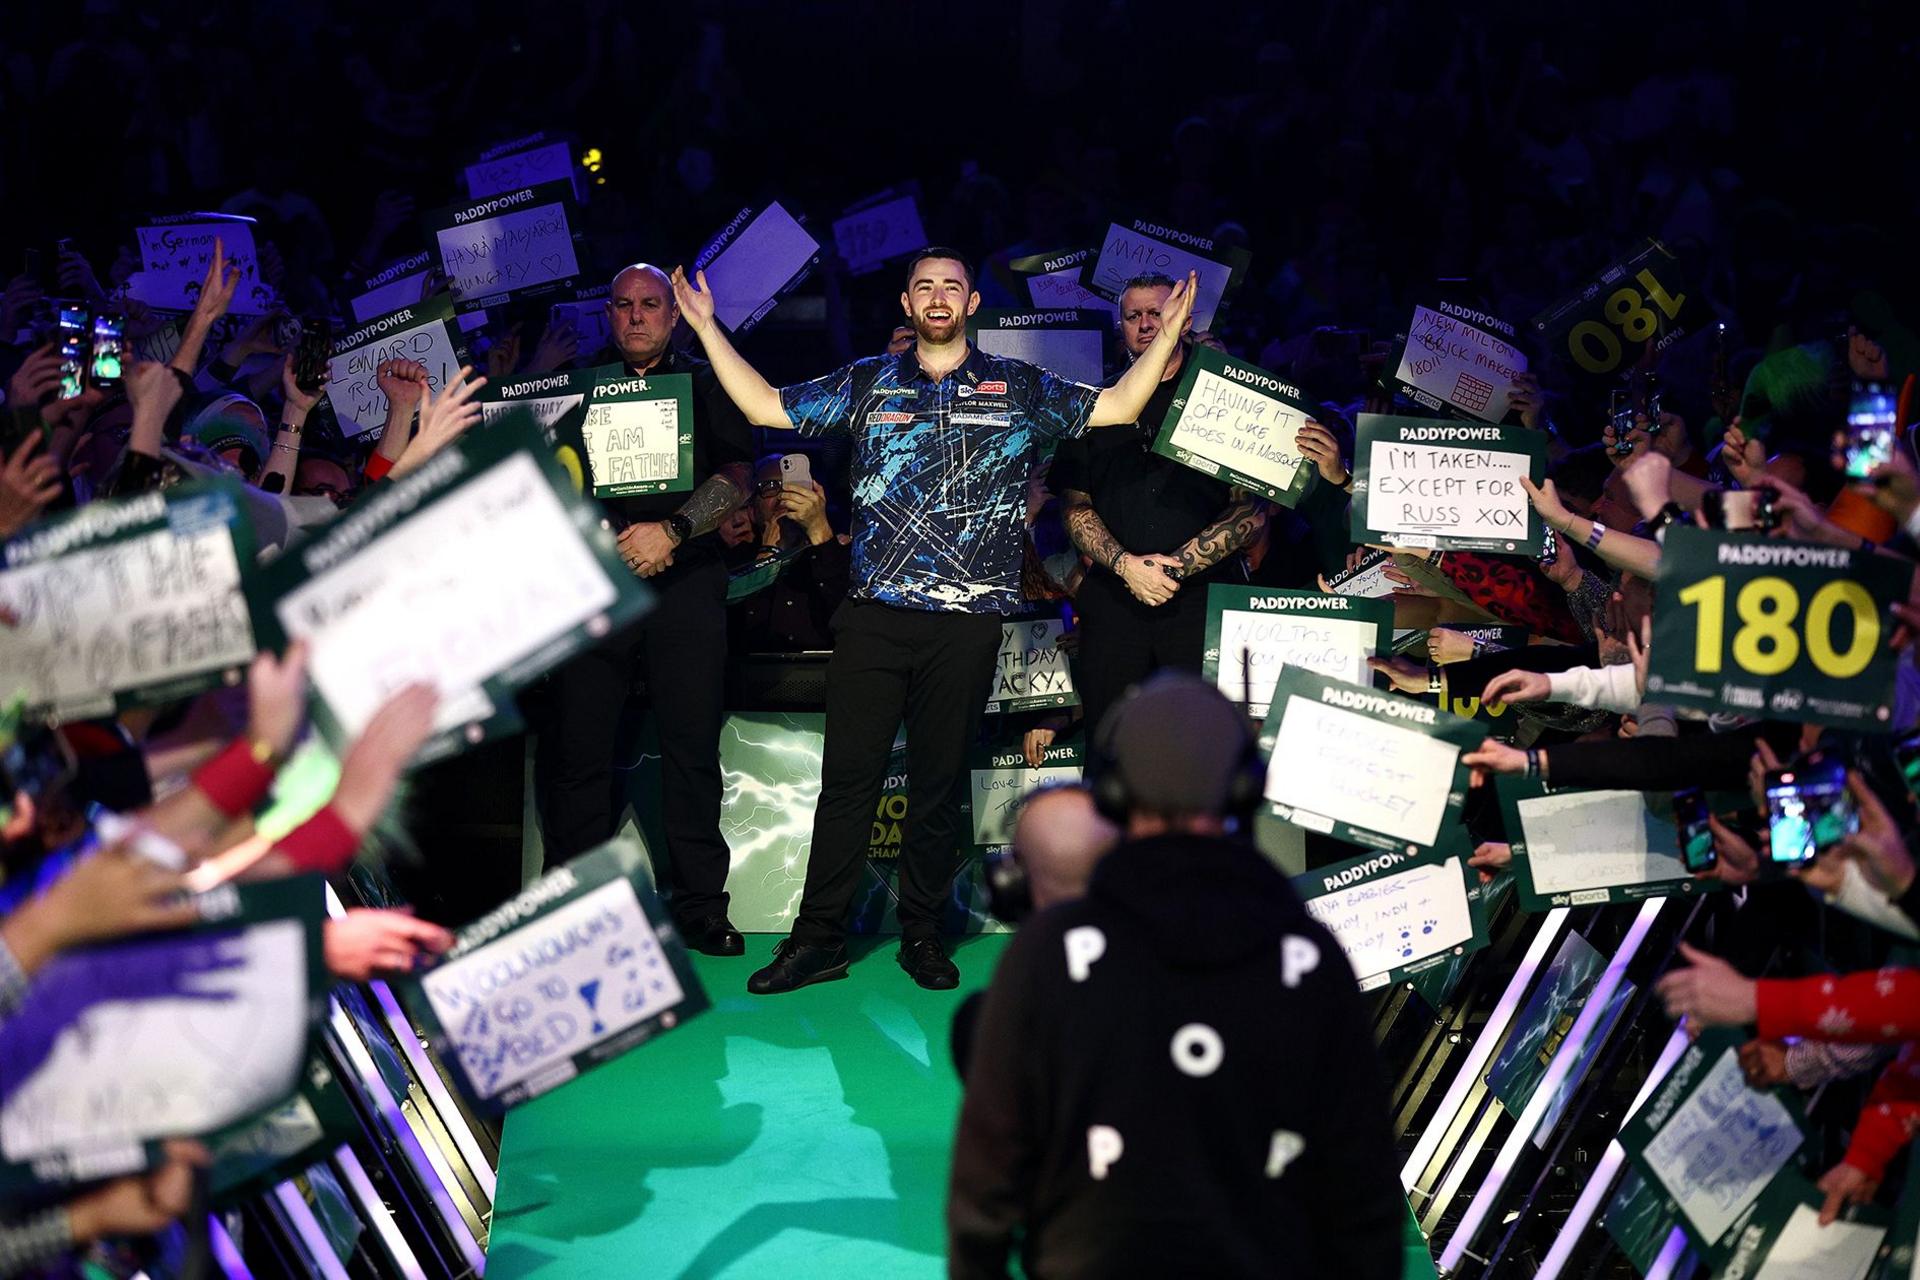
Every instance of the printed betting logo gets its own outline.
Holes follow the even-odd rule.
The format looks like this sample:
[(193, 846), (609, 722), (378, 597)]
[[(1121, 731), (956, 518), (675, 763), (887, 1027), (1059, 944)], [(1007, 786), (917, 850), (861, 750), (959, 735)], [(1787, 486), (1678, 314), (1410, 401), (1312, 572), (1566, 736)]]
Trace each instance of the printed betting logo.
[(1493, 385), (1462, 371), (1459, 375), (1450, 397), (1453, 403), (1470, 411), (1478, 411), (1486, 408), (1494, 391)]

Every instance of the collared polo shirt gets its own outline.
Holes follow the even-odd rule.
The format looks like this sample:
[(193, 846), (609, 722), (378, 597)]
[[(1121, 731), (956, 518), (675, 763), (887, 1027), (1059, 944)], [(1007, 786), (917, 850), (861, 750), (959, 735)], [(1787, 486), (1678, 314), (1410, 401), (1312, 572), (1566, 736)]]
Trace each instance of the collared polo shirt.
[(1034, 457), (1057, 440), (1083, 431), (1100, 391), (1022, 361), (988, 354), (970, 346), (967, 361), (937, 382), (922, 369), (914, 352), (862, 359), (816, 380), (781, 389), (781, 404), (802, 435), (847, 434), (853, 438), (851, 596), (926, 611), (1013, 614), (1024, 610), (1020, 587), (1025, 480)]

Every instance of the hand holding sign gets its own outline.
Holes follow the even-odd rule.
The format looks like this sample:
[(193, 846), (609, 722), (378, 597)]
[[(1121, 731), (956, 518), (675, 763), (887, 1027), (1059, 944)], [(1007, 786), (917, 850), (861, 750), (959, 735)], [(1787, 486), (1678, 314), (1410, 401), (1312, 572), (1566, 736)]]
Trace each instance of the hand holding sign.
[(417, 469), (482, 419), (482, 409), (472, 399), (489, 381), (484, 377), (469, 379), (473, 373), (472, 366), (463, 366), (442, 394), (436, 397), (430, 387), (425, 391), (418, 430), (389, 474), (396, 480)]
[(327, 968), (335, 977), (363, 983), (379, 973), (405, 972), (420, 967), (428, 958), (445, 952), (453, 943), (453, 935), (445, 929), (400, 910), (354, 908), (341, 917), (330, 918), (325, 925), (324, 951)]
[(144, 1174), (115, 1179), (72, 1200), (65, 1211), (74, 1243), (82, 1246), (107, 1237), (149, 1235), (163, 1231), (190, 1212), (197, 1170), (208, 1167), (212, 1160), (207, 1148), (197, 1141), (175, 1139), (165, 1142), (165, 1162), (157, 1169)]
[(1333, 433), (1312, 418), (1307, 418), (1295, 433), (1293, 445), (1305, 459), (1314, 463), (1321, 477), (1336, 487), (1344, 486), (1349, 478), (1339, 442)]

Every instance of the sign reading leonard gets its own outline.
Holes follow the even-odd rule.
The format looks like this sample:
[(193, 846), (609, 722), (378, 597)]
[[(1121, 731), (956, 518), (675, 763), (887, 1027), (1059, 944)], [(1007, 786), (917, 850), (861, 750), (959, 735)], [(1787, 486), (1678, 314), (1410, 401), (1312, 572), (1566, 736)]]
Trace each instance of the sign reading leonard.
[(1547, 439), (1543, 433), (1517, 427), (1487, 426), (1361, 413), (1358, 418), (1351, 525), (1355, 541), (1389, 546), (1539, 554), (1545, 531), (1520, 482), (1523, 477), (1537, 485), (1545, 478)]

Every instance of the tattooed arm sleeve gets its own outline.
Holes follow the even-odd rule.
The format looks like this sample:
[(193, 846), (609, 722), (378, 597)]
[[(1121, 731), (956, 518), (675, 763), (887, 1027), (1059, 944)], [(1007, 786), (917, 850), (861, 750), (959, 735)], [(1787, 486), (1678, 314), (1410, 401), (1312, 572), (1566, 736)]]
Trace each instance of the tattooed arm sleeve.
[(1269, 520), (1268, 506), (1263, 501), (1235, 486), (1230, 505), (1219, 517), (1180, 548), (1174, 555), (1181, 562), (1181, 577), (1190, 577), (1249, 547)]
[(1089, 494), (1068, 488), (1062, 495), (1063, 516), (1070, 539), (1075, 548), (1103, 567), (1113, 570), (1125, 551), (1093, 509)]
[(728, 464), (720, 469), (694, 490), (679, 512), (692, 524), (694, 537), (714, 530), (725, 517), (746, 501), (750, 486), (747, 468), (738, 464)]

